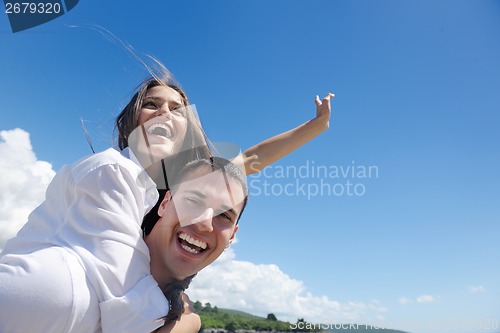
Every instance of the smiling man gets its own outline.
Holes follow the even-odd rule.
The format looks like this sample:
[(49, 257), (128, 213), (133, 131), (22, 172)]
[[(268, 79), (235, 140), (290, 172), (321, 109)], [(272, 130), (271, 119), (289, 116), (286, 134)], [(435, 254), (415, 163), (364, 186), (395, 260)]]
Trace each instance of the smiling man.
[[(230, 244), (238, 229), (238, 222), (247, 202), (248, 192), (245, 177), (238, 167), (225, 159), (214, 157), (209, 159), (199, 160), (192, 162), (182, 169), (172, 182), (171, 190), (167, 192), (158, 209), (158, 213), (160, 217), (145, 240), (150, 252), (151, 262), (151, 273), (161, 288), (167, 295), (168, 286), (185, 279), (188, 279), (217, 259)], [(199, 321), (195, 314), (194, 322)]]
[(183, 279), (196, 273), (217, 259), (233, 239), (238, 229), (237, 223), (247, 201), (247, 189), (244, 177), (240, 171), (235, 165), (224, 159), (215, 157), (208, 160), (201, 160), (193, 162), (186, 167), (177, 178), (171, 190), (167, 192), (158, 210), (160, 218), (149, 235), (145, 239), (150, 251), (151, 261), (151, 272), (161, 287), (177, 279)]

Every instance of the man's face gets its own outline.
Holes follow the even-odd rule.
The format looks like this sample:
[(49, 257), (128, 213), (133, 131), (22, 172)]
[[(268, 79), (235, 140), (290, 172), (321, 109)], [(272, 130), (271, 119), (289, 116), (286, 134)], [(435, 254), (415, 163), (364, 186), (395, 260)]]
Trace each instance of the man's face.
[(168, 192), (161, 204), (157, 214), (162, 217), (153, 229), (147, 240), (151, 255), (151, 259), (162, 273), (176, 279), (182, 279), (199, 271), (217, 259), (234, 237), (238, 227), (236, 223), (243, 207), (244, 195), (242, 187), (239, 181), (219, 170), (207, 173), (210, 167), (204, 166), (190, 173), (187, 181), (183, 181), (172, 193)]

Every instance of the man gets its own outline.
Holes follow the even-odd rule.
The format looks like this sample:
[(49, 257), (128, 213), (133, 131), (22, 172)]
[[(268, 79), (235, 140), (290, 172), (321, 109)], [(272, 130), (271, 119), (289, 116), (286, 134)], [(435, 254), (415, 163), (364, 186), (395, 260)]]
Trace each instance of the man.
[(182, 287), (177, 290), (177, 297), (181, 296), (184, 301), (184, 312), (179, 321), (167, 321), (166, 325), (159, 329), (159, 332), (198, 332), (200, 325), (199, 316), (195, 313), (187, 296), (181, 292), (191, 280), (196, 273), (217, 259), (233, 240), (238, 228), (238, 223), (247, 201), (248, 191), (244, 175), (234, 164), (224, 159), (215, 157), (207, 159), (192, 162), (182, 169), (171, 183), (171, 190), (167, 192), (158, 209), (159, 220), (153, 227), (151, 233), (144, 238), (150, 252), (151, 262), (151, 273), (169, 299), (174, 310), (175, 300), (168, 296), (168, 287), (180, 283)]

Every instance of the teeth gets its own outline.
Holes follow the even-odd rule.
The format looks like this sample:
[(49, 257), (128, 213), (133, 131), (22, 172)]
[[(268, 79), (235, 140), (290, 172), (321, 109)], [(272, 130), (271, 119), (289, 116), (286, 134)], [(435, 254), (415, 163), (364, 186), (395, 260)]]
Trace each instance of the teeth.
[(189, 252), (194, 254), (198, 254), (200, 252), (196, 250), (187, 246), (188, 245), (181, 244), (181, 247), (185, 250)]
[(205, 249), (207, 248), (207, 243), (204, 242), (193, 238), (190, 236), (184, 233), (182, 233), (178, 236), (183, 240), (184, 240), (188, 243), (196, 246), (200, 248)]
[(163, 124), (152, 124), (147, 130), (147, 131), (149, 134), (153, 134), (153, 131), (157, 128), (163, 128), (166, 132), (166, 136), (167, 138), (171, 138), (172, 137), (172, 133), (171, 128)]

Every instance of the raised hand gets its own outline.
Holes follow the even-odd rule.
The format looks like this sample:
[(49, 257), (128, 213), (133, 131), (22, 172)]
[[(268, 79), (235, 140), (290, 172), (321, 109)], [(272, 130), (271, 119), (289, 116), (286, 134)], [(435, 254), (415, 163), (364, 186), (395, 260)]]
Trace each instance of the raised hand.
[(316, 109), (316, 117), (324, 122), (327, 128), (329, 127), (329, 121), (331, 114), (331, 109), (330, 100), (336, 96), (332, 93), (328, 93), (321, 101), (317, 95), (315, 99)]

